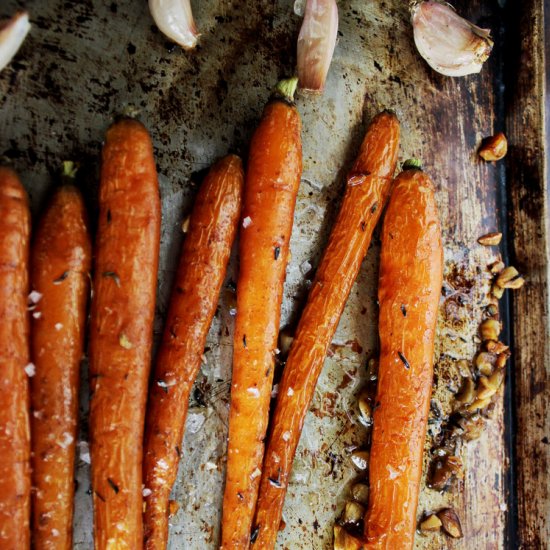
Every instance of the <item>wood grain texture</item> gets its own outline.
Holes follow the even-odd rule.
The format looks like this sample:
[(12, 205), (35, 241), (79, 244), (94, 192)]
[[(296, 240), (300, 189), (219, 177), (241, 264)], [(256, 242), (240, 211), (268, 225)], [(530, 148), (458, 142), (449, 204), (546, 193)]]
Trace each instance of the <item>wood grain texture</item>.
[(548, 37), (548, 3), (541, 0), (527, 0), (512, 9), (511, 20), (516, 22), (515, 42), (509, 46), (516, 55), (509, 60), (517, 70), (510, 76), (507, 111), (507, 130), (509, 142), (509, 154), (507, 158), (508, 186), (510, 206), (510, 240), (513, 264), (526, 276), (527, 284), (513, 295), (514, 364), (516, 416), (517, 421), (515, 443), (518, 510), (518, 546), (524, 550), (548, 548), (550, 541), (550, 392), (550, 365), (549, 248), (548, 137), (545, 126), (549, 105), (547, 95), (548, 45), (545, 41)]

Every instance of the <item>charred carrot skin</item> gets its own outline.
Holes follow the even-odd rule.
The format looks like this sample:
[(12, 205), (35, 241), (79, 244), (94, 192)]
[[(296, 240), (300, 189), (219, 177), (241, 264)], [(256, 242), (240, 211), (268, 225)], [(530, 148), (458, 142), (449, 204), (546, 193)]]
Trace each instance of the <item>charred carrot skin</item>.
[(418, 169), (411, 169), (403, 172), (397, 177), (386, 214), (383, 229), (379, 289), (379, 303), (380, 363), (369, 470), (370, 489), (369, 504), (365, 520), (365, 547), (371, 549), (408, 549), (413, 548), (419, 487), (422, 469), (422, 462), (433, 377), (434, 338), (442, 282), (443, 256), (440, 225), (433, 186), (428, 176)]
[(30, 547), (30, 444), (28, 379), (24, 369), (29, 362), (29, 327), (27, 306), (28, 286), (28, 268), (30, 225), (30, 215), (27, 196), (16, 174), (10, 169), (0, 167), (0, 548), (7, 550), (24, 550)]
[(33, 547), (39, 550), (70, 550), (72, 546), (75, 444), (77, 435), (79, 368), (83, 352), (86, 321), (86, 309), (89, 292), (89, 274), (91, 266), (91, 246), (87, 223), (87, 214), (81, 194), (74, 185), (64, 185), (56, 191), (37, 229), (31, 252), (31, 289), (43, 295), (31, 315), (31, 357), (36, 371), (31, 380), (32, 483)]
[(226, 550), (248, 549), (262, 461), (274, 367), (274, 355), (277, 345), (283, 287), (288, 259), (295, 204), (302, 171), (301, 122), (296, 108), (284, 99), (276, 98), (266, 106), (262, 119), (251, 141), (243, 204), (243, 224), (240, 234), (240, 268), (237, 285), (237, 310), (234, 342), (233, 373), (230, 414), (226, 482), (223, 503), (222, 530), (222, 548)]
[(274, 547), (281, 519), (283, 506), (293, 461), (305, 417), (313, 396), (316, 384), (342, 312), (367, 250), (374, 230), (389, 194), (393, 174), (396, 166), (399, 138), (399, 122), (393, 113), (383, 112), (373, 120), (366, 134), (357, 159), (348, 177), (343, 203), (316, 274), (308, 300), (300, 320), (279, 387), (279, 391), (266, 451), (254, 526), (257, 537), (254, 548), (268, 549)]
[(91, 387), (90, 426), (95, 543), (95, 549), (139, 549), (143, 543), (142, 512), (142, 451), (144, 419), (151, 354), (160, 235), (160, 204), (158, 184), (151, 140), (145, 128), (137, 121), (126, 119), (113, 124), (107, 132), (103, 153), (99, 202), (99, 220), (95, 254), (95, 268), (90, 333), (90, 383)]
[(202, 185), (195, 203), (182, 251), (172, 294), (162, 342), (158, 353), (149, 396), (144, 453), (144, 483), (146, 490), (144, 519), (145, 549), (166, 549), (168, 536), (169, 495), (176, 477), (190, 393), (199, 369), (207, 335), (217, 306), (219, 294), (225, 275), (233, 242), (236, 236), (240, 213), (244, 175), (240, 158), (231, 154), (219, 161), (210, 171)]

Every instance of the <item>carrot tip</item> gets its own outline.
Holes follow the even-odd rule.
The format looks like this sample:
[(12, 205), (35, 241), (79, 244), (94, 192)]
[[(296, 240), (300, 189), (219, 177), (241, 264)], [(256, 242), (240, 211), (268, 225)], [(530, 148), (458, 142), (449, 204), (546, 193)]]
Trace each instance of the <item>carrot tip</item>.
[(62, 164), (62, 178), (67, 179), (73, 180), (75, 178), (79, 168), (79, 165), (73, 161), (64, 161)]
[(402, 169), (405, 170), (416, 169), (421, 170), (422, 168), (422, 163), (420, 159), (416, 158), (412, 158), (407, 160), (403, 163)]
[(298, 77), (293, 77), (291, 78), (282, 80), (277, 84), (276, 89), (276, 93), (280, 95), (288, 101), (293, 102), (294, 100), (294, 95), (296, 91), (298, 83)]

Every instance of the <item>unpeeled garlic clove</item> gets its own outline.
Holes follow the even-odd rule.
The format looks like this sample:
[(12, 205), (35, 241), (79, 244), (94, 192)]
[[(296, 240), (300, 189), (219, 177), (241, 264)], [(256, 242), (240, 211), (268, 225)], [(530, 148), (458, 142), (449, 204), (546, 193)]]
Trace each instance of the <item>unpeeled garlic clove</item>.
[(199, 35), (197, 31), (192, 12), (190, 0), (149, 0), (149, 9), (154, 20), (160, 31), (170, 39), (175, 42), (183, 48), (188, 50), (195, 48)]
[(298, 39), (297, 52), (297, 68), (300, 88), (311, 92), (322, 93), (324, 89), (326, 79), (335, 48), (338, 28), (338, 8), (335, 0), (307, 0), (304, 18)]
[(420, 54), (432, 68), (443, 75), (456, 77), (480, 72), (483, 64), (489, 56), (493, 46), (493, 42), (490, 37), (490, 30), (480, 28), (458, 15), (451, 5), (437, 0), (427, 0), (413, 3), (411, 10), (415, 44)]
[(19, 12), (8, 21), (0, 25), (0, 72), (8, 65), (19, 49), (30, 29), (29, 17), (27, 12)]

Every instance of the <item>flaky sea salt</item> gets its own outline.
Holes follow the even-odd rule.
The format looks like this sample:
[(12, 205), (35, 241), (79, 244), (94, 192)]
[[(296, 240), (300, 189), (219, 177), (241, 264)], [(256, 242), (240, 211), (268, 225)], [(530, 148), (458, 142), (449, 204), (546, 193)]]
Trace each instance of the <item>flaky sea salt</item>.
[(34, 364), (32, 363), (28, 363), (24, 368), (24, 370), (28, 377), (32, 377), (35, 376), (36, 372), (36, 368)]
[(37, 291), (33, 291), (29, 294), (28, 298), (31, 303), (35, 304), (39, 302), (43, 296), (43, 294)]

